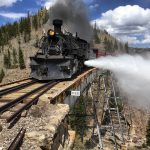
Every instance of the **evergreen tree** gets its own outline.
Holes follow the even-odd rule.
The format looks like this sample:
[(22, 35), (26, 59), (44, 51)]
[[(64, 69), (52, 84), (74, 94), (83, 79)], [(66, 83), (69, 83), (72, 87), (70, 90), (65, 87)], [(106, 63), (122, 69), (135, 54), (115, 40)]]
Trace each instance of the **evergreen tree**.
[(98, 33), (96, 29), (94, 37), (95, 41), (96, 44), (100, 44), (100, 42), (101, 42), (99, 37), (98, 34)]
[(24, 19), (22, 17), (20, 20), (19, 26), (19, 30), (20, 34), (23, 34), (24, 30)]
[(28, 18), (24, 20), (24, 41), (25, 43), (29, 41), (31, 38), (31, 28), (30, 17), (28, 17)]
[(10, 69), (11, 67), (11, 55), (9, 49), (8, 51), (8, 65)]
[(36, 36), (36, 41), (34, 46), (37, 48), (38, 48), (39, 44), (39, 39), (37, 34)]
[(114, 49), (115, 51), (119, 49), (118, 48), (117, 40), (115, 40), (114, 47)]
[(109, 41), (108, 39), (108, 51), (111, 52), (113, 51), (112, 45), (112, 41)]
[(28, 17), (27, 18), (23, 18), (21, 21), (20, 26), (20, 30), (22, 34), (23, 32), (24, 36), (24, 41), (25, 43), (29, 41), (31, 38), (31, 24), (30, 15), (28, 11)]
[(21, 43), (20, 35), (17, 39), (19, 47), (20, 47)]
[(146, 138), (146, 142), (147, 146), (150, 146), (150, 119), (149, 117), (147, 128)]
[(106, 36), (104, 39), (105, 50), (107, 50), (107, 44), (108, 42)]
[(4, 54), (4, 64), (5, 68), (10, 69), (11, 67), (11, 60), (10, 51), (8, 49), (8, 54)]
[(25, 65), (23, 53), (20, 47), (19, 48), (19, 65), (20, 69), (22, 69), (26, 68)]
[(16, 50), (17, 49), (13, 48), (13, 63), (15, 66), (18, 62), (17, 59), (16, 55), (17, 56)]
[(5, 75), (5, 74), (3, 69), (1, 69), (0, 76), (0, 81), (1, 83), (3, 79)]
[(8, 58), (6, 54), (4, 54), (4, 67), (7, 68), (8, 68)]
[(123, 46), (121, 42), (120, 43), (120, 50), (122, 51), (123, 50)]
[(105, 37), (104, 41), (105, 49), (106, 51), (111, 52), (112, 52), (113, 48), (112, 47), (112, 42), (110, 41)]
[(37, 30), (38, 28), (38, 16), (36, 15), (34, 16), (33, 17), (33, 23), (32, 21), (34, 29)]
[(44, 8), (44, 13), (45, 11), (44, 15), (43, 24), (47, 23), (47, 22), (49, 18), (49, 14), (46, 8)]
[(128, 43), (129, 42), (125, 43), (125, 50), (128, 54), (129, 52), (129, 50)]

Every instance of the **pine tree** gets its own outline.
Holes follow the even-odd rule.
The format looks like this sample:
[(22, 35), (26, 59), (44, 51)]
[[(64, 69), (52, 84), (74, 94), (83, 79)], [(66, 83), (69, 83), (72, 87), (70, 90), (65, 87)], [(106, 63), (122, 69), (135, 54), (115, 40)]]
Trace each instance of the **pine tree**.
[(112, 52), (113, 50), (112, 46), (113, 47), (112, 45), (112, 41), (108, 41), (108, 51)]
[(43, 24), (47, 23), (47, 22), (49, 18), (49, 14), (47, 9), (45, 7), (44, 10), (44, 15)]
[(123, 50), (123, 46), (121, 42), (120, 43), (120, 50), (122, 51)]
[(112, 47), (112, 41), (110, 41), (105, 37), (104, 41), (105, 49), (106, 51), (111, 52), (112, 52), (113, 48)]
[(129, 42), (125, 43), (125, 50), (128, 54), (129, 52), (129, 50), (128, 43)]
[(19, 65), (20, 69), (22, 69), (26, 68), (25, 65), (23, 53), (20, 47), (19, 48)]
[(33, 17), (33, 23), (32, 21), (34, 29), (37, 30), (38, 28), (38, 16), (36, 15), (34, 16)]
[(11, 55), (9, 49), (8, 51), (8, 67), (10, 70), (11, 66)]
[(11, 67), (11, 59), (10, 52), (9, 49), (7, 54), (4, 54), (4, 67), (8, 69), (12, 68)]
[(106, 36), (104, 39), (105, 50), (107, 50), (107, 44), (108, 42)]
[(13, 48), (13, 63), (15, 66), (18, 62), (17, 59), (16, 55), (17, 56), (16, 50), (17, 49)]
[(38, 48), (39, 44), (39, 39), (37, 34), (36, 37), (35, 47)]
[(4, 54), (4, 67), (7, 68), (8, 68), (8, 63), (7, 65), (8, 61), (8, 58), (6, 54)]
[(29, 41), (30, 41), (31, 37), (31, 24), (30, 15), (28, 11), (28, 17), (23, 19), (22, 22), (22, 28), (24, 35), (24, 41), (25, 43)]
[(119, 49), (118, 48), (117, 40), (115, 40), (114, 47), (114, 49), (115, 51)]
[(150, 146), (150, 119), (149, 117), (147, 128), (146, 138), (146, 142), (147, 146)]
[(100, 42), (101, 42), (99, 37), (98, 34), (97, 30), (95, 30), (94, 36), (95, 42), (96, 44), (100, 44)]
[(3, 69), (1, 69), (0, 76), (0, 81), (1, 83), (3, 79), (5, 75), (5, 74)]

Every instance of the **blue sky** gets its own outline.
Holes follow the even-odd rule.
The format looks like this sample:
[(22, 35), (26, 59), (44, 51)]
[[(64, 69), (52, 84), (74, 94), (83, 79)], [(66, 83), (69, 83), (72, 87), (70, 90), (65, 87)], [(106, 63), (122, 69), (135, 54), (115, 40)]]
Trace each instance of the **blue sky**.
[[(124, 42), (128, 41), (131, 46), (140, 47), (150, 47), (150, 0), (84, 0), (85, 4), (87, 5), (89, 16), (91, 23), (97, 22), (97, 26), (98, 28), (107, 30), (108, 32)], [(5, 24), (8, 22), (13, 22), (21, 17), (25, 17), (28, 11), (35, 13), (41, 6), (45, 6), (48, 7), (54, 4), (56, 0), (0, 0), (0, 25)]]

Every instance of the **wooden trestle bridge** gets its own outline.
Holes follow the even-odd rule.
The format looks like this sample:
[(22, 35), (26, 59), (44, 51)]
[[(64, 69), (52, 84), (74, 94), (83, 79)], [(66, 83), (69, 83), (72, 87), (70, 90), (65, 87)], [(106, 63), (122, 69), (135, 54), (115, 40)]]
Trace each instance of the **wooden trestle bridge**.
[[(63, 81), (59, 81), (44, 83), (40, 83), (36, 81), (31, 79), (27, 79), (19, 81), (4, 85), (0, 87), (0, 119), (4, 121), (9, 124), (9, 130), (15, 127), (14, 125), (18, 119), (25, 116), (24, 112), (28, 113), (28, 110), (34, 105), (38, 103), (59, 104), (57, 103), (66, 104), (70, 105), (71, 110), (80, 96), (90, 97), (92, 101), (91, 106), (91, 111), (87, 110), (88, 102), (87, 97), (84, 101), (85, 108), (84, 113), (81, 114), (69, 112), (68, 116), (84, 117), (91, 116), (91, 119), (93, 119), (93, 125), (82, 126), (83, 131), (82, 136), (82, 140), (84, 140), (84, 129), (88, 128), (92, 129), (92, 135), (96, 135), (98, 139), (98, 149), (105, 150), (105, 144), (104, 139), (106, 132), (110, 132), (110, 137), (114, 145), (114, 149), (117, 150), (125, 147), (126, 141), (128, 131), (130, 127), (130, 123), (126, 119), (126, 118), (120, 109), (120, 106), (124, 106), (120, 102), (122, 103), (122, 98), (119, 94), (119, 90), (114, 79), (112, 74), (108, 71), (103, 71), (92, 68), (85, 71), (81, 74), (77, 76), (70, 80)], [(14, 150), (20, 146), (23, 141), (23, 138), (26, 133), (26, 127), (22, 127), (19, 132), (17, 136), (12, 139), (12, 143), (8, 147), (9, 150)], [(101, 117), (99, 114), (99, 107), (103, 108), (101, 112)], [(96, 93), (91, 90), (96, 87)], [(101, 101), (101, 96), (103, 93), (103, 101)], [(118, 135), (121, 137), (118, 139)], [(119, 104), (117, 103), (119, 99)]]

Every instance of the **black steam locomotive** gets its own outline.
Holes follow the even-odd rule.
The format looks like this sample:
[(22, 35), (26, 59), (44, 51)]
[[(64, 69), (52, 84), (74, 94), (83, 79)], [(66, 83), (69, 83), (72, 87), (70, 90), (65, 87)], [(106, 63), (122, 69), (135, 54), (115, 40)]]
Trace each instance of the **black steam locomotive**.
[(40, 80), (64, 79), (71, 78), (72, 76), (83, 68), (85, 60), (89, 59), (90, 51), (90, 46), (88, 42), (84, 40), (79, 38), (77, 34), (74, 36), (70, 33), (68, 32), (64, 33), (61, 31), (61, 27), (63, 23), (63, 21), (58, 19), (53, 21), (54, 29), (54, 30), (49, 29), (47, 35), (43, 36), (40, 41), (39, 44), (39, 50), (34, 57), (30, 57), (31, 62), (30, 67), (31, 65), (31, 72), (30, 77)]

